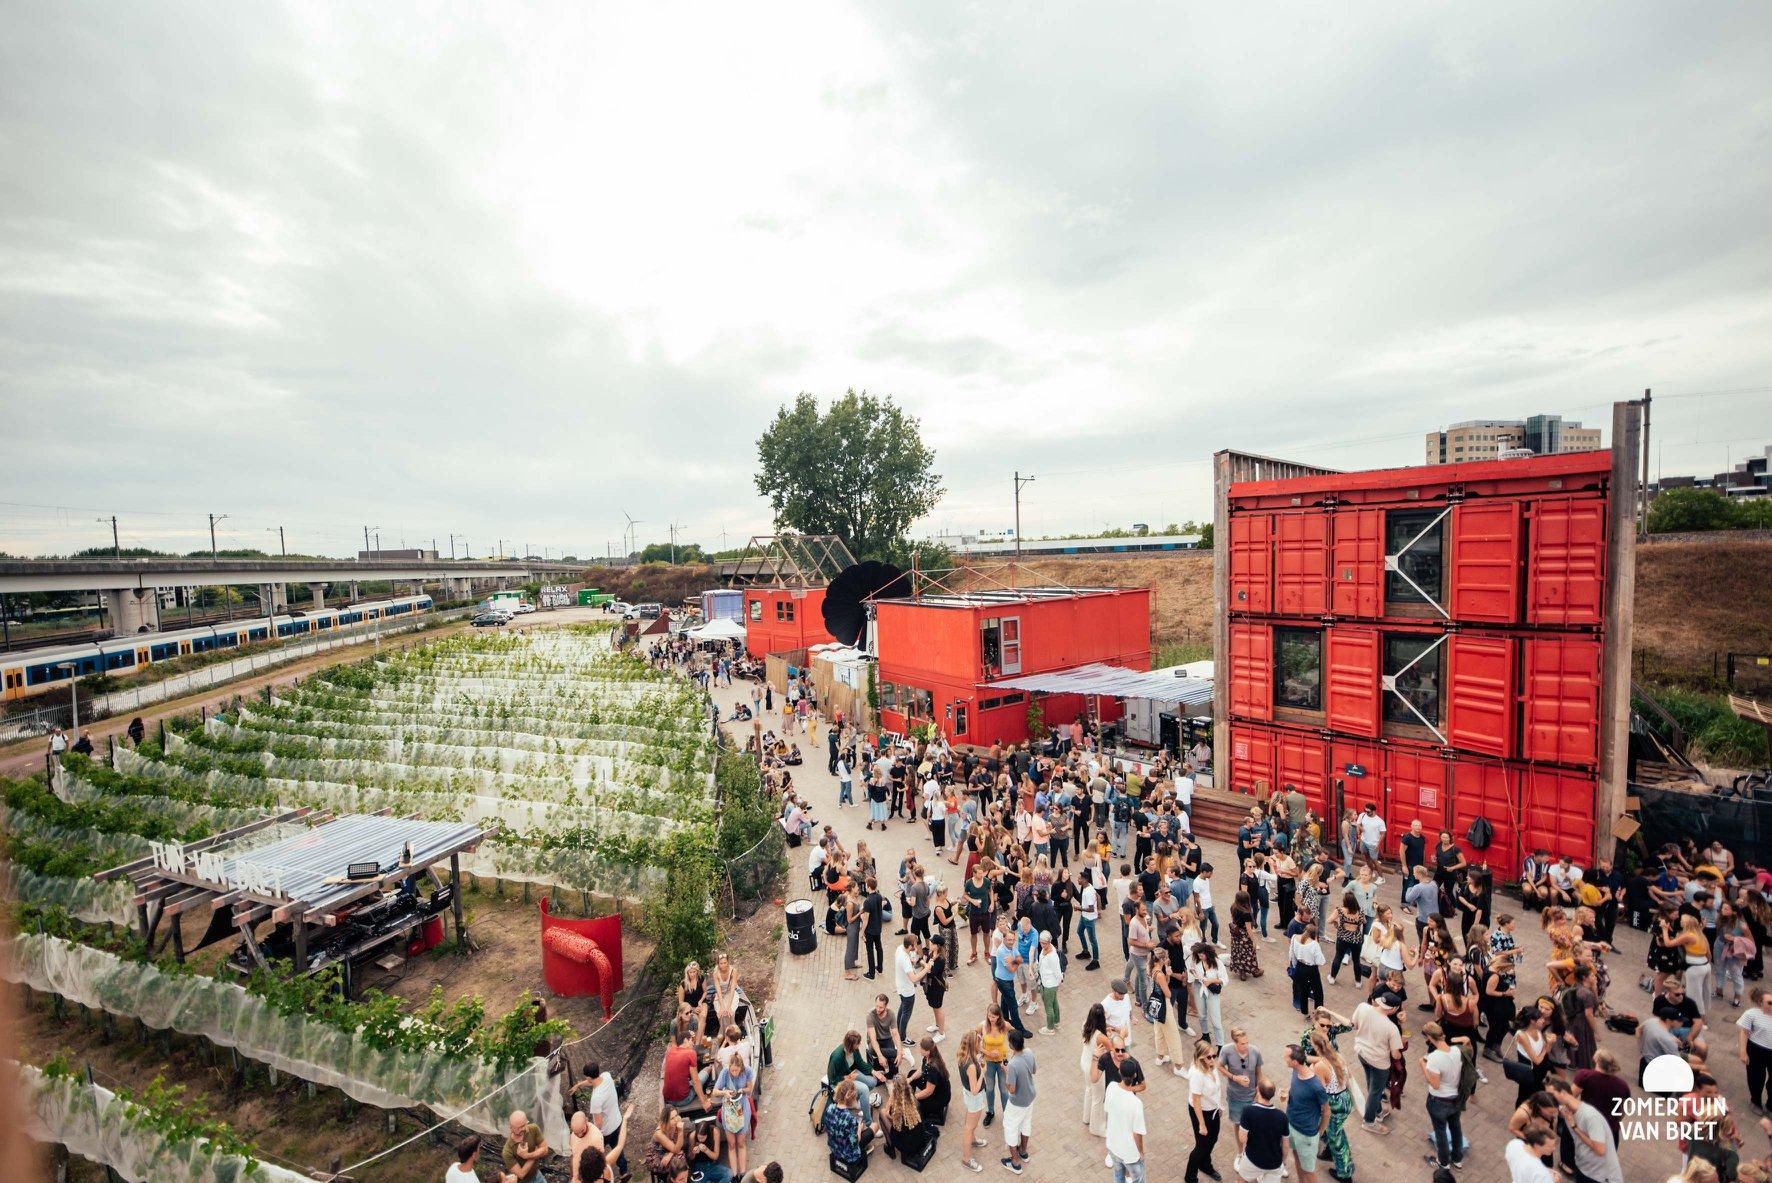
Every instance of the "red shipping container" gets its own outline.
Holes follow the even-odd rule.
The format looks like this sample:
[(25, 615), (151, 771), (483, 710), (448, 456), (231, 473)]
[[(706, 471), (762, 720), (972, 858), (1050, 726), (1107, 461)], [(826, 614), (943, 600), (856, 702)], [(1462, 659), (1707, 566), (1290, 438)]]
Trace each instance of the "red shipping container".
[(1278, 614), (1318, 616), (1328, 611), (1328, 515), (1320, 510), (1298, 513), (1281, 513), (1273, 516), (1275, 600)]
[[(1369, 802), (1379, 807), (1379, 812), (1383, 815), (1381, 751), (1377, 745), (1336, 739), (1329, 744), (1331, 798), (1324, 812), (1324, 842), (1333, 848), (1338, 847), (1339, 837), (1338, 826), (1339, 818), (1333, 815), (1334, 808), (1333, 789), (1340, 785), (1343, 809), (1359, 812)], [(1350, 767), (1359, 770), (1359, 775), (1349, 771)]]
[(1333, 513), (1333, 559), (1331, 608), (1335, 615), (1346, 617), (1377, 618), (1383, 614), (1383, 593), (1385, 546), (1384, 511), (1377, 509), (1343, 509)]
[(1334, 731), (1374, 737), (1380, 734), (1381, 696), (1380, 635), (1373, 629), (1336, 626), (1325, 629), (1325, 723)]
[(1271, 789), (1274, 783), (1274, 735), (1267, 729), (1238, 725), (1231, 728), (1231, 782), (1228, 787), (1232, 792), (1255, 793), (1259, 782)]
[(1284, 791), (1286, 785), (1295, 786), (1305, 795), (1314, 810), (1322, 817), (1326, 799), (1326, 745), (1319, 735), (1280, 731), (1276, 736), (1276, 778), (1272, 787), (1277, 792)]
[(1606, 534), (1605, 503), (1599, 499), (1551, 498), (1535, 501), (1530, 512), (1529, 587), (1527, 618), (1530, 623), (1556, 625), (1595, 625), (1603, 619)]
[(1454, 507), (1451, 516), (1451, 580), (1450, 613), (1452, 620), (1509, 623), (1519, 620), (1519, 582), (1521, 547), (1521, 501), (1511, 499), (1467, 502)]
[(1387, 828), (1383, 853), (1391, 855), (1397, 851), (1397, 840), (1419, 819), (1427, 836), (1427, 849), (1431, 851), (1436, 846), (1438, 830), (1445, 829), (1450, 810), (1450, 784), (1448, 761), (1438, 753), (1393, 745), (1384, 751), (1384, 785), (1387, 804), (1386, 814)]
[(1446, 739), (1451, 747), (1504, 758), (1512, 753), (1514, 734), (1514, 701), (1513, 690), (1516, 642), (1512, 638), (1474, 634), (1455, 634), (1448, 640), (1447, 711)]
[(1585, 866), (1594, 855), (1596, 781), (1591, 776), (1528, 764), (1523, 771), (1521, 852), (1523, 856), (1542, 848), (1554, 858), (1566, 853)]
[(1271, 514), (1240, 514), (1230, 518), (1230, 535), (1229, 608), (1232, 613), (1269, 613), (1272, 607)]
[[(1497, 883), (1517, 880), (1519, 867), (1520, 809), (1518, 799), (1520, 775), (1517, 770), (1499, 762), (1455, 759), (1453, 763), (1453, 782), (1451, 826), (1455, 839), (1471, 864), (1488, 864)], [(1483, 850), (1474, 849), (1466, 839), (1471, 825), (1479, 816), (1486, 819), (1492, 830), (1490, 844)]]
[(1598, 761), (1601, 643), (1585, 637), (1550, 636), (1527, 639), (1524, 647), (1522, 759), (1591, 766)]
[(1231, 658), (1230, 663), (1231, 682), (1230, 707), (1233, 714), (1244, 718), (1267, 720), (1272, 718), (1272, 631), (1268, 626), (1253, 624), (1232, 624), (1230, 631)]

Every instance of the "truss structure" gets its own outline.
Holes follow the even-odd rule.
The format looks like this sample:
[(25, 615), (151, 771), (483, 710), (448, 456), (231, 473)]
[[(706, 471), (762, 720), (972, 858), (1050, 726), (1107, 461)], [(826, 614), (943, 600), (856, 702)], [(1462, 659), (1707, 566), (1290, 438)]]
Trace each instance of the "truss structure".
[(796, 587), (818, 587), (827, 585), (843, 570), (855, 564), (855, 559), (841, 539), (834, 535), (806, 535), (795, 533), (753, 536), (733, 568), (734, 576), (753, 586)]

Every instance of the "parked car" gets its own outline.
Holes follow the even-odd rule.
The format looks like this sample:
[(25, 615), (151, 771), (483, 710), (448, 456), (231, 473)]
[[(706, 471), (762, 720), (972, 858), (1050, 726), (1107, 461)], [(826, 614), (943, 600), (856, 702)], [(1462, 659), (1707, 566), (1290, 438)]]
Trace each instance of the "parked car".
[(514, 607), (515, 613), (520, 614), (534, 613), (537, 610), (535, 605), (525, 601), (517, 603)]
[(635, 605), (640, 619), (657, 619), (663, 613), (663, 607), (660, 603), (651, 602)]
[(606, 610), (618, 615), (624, 619), (634, 618), (635, 609), (633, 605), (627, 602), (616, 600), (606, 605)]
[(472, 626), (477, 628), (484, 627), (500, 627), (508, 623), (511, 618), (503, 613), (488, 611), (475, 616), (471, 622)]

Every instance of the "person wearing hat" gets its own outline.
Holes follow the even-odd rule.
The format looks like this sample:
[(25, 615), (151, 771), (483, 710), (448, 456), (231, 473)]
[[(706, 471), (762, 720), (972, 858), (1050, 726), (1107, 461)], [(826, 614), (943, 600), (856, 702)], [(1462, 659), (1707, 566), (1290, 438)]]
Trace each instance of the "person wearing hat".
[(1355, 1050), (1365, 1074), (1367, 1097), (1363, 1118), (1364, 1127), (1371, 1133), (1388, 1134), (1390, 1130), (1380, 1123), (1382, 1104), (1389, 1086), (1392, 1059), (1403, 1052), (1403, 1039), (1394, 1017), (1401, 1006), (1401, 1000), (1395, 993), (1387, 992), (1356, 1007), (1351, 1017), (1355, 1038)]

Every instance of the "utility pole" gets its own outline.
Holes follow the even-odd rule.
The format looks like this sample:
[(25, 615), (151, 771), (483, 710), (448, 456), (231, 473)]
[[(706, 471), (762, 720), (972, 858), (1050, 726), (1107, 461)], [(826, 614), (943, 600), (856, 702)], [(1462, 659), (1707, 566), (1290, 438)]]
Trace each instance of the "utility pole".
[(96, 520), (101, 524), (108, 520), (112, 528), (113, 536), (113, 540), (114, 558), (121, 559), (120, 544), (118, 532), (118, 518), (114, 515), (107, 519), (101, 518)]
[(1017, 470), (1014, 474), (1014, 513), (1015, 553), (1016, 561), (1019, 562), (1022, 554), (1022, 547), (1020, 509), (1020, 502), (1021, 490), (1025, 484), (1033, 483), (1036, 478), (1031, 476), (1023, 478)]
[(267, 532), (272, 529), (279, 534), (280, 552), (283, 556), (287, 556), (287, 551), (284, 527), (280, 526), (274, 528), (267, 528)]
[(451, 544), (450, 551), (450, 556), (452, 561), (456, 558), (455, 548), (455, 541), (456, 537), (452, 532), (449, 536)]
[(370, 526), (364, 525), (364, 550), (367, 554), (371, 550), (370, 543)]
[(1649, 488), (1650, 427), (1651, 417), (1651, 389), (1646, 387), (1643, 398), (1641, 477), (1639, 491), (1639, 497), (1641, 509), (1638, 534), (1639, 538), (1646, 538), (1648, 534), (1648, 517), (1650, 497)]
[(674, 521), (669, 524), (671, 555), (671, 562), (674, 566), (677, 562), (676, 549), (676, 545), (677, 525)]
[(208, 516), (209, 528), (211, 539), (212, 560), (217, 559), (216, 531), (215, 529), (217, 521), (226, 520), (228, 514), (217, 515), (211, 512)]
[(375, 544), (374, 550), (377, 555), (379, 555), (380, 548), (379, 541), (379, 527), (377, 527), (374, 532)]

